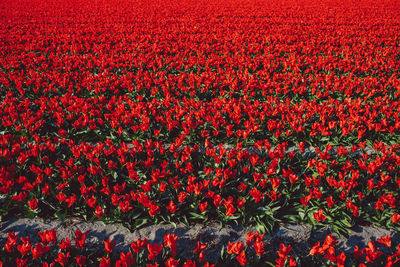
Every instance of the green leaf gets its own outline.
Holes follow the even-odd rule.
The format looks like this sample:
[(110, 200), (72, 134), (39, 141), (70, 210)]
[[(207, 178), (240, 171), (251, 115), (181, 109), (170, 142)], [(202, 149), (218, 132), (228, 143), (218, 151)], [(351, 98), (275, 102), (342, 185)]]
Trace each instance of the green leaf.
[(272, 267), (277, 266), (275, 264), (271, 262), (265, 261), (264, 264), (264, 266), (274, 266)]
[(224, 256), (225, 252), (224, 254), (225, 250), (225, 246), (224, 245), (221, 249), (220, 256), (221, 259), (224, 259)]
[(207, 218), (203, 215), (192, 212), (189, 212), (190, 215), (192, 219), (199, 219), (203, 220)]
[(175, 222), (171, 221), (169, 223), (174, 226), (175, 230), (177, 228), (177, 224)]
[(222, 230), (225, 224), (223, 220), (221, 220), (219, 226), (219, 230)]
[(183, 216), (183, 222), (185, 226), (189, 227), (189, 223), (187, 217), (185, 216)]
[(349, 228), (353, 226), (347, 221), (349, 220), (346, 219), (344, 219), (339, 222), (345, 226), (349, 227)]
[(262, 224), (256, 224), (255, 227), (256, 231), (260, 233), (265, 233), (266, 231), (266, 229), (264, 225)]
[(63, 222), (64, 222), (66, 217), (66, 213), (61, 211), (62, 210), (58, 210), (55, 214), (55, 217), (59, 219)]
[(133, 220), (135, 220), (144, 215), (143, 214), (142, 212), (138, 212), (134, 214), (131, 218)]
[(292, 223), (294, 223), (298, 222), (298, 216), (294, 215), (286, 215), (282, 217)]
[(32, 219), (36, 217), (37, 215), (37, 213), (33, 211), (29, 210), (26, 214), (26, 217), (30, 219)]

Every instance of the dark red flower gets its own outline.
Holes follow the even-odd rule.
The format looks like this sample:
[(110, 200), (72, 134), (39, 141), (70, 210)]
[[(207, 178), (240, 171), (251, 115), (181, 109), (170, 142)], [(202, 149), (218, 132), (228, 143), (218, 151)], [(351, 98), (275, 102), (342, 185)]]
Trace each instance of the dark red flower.
[(65, 250), (69, 250), (71, 248), (71, 244), (69, 239), (67, 236), (65, 240), (62, 240), (61, 244), (59, 246), (60, 249)]
[(41, 244), (43, 243), (39, 243), (35, 246), (37, 247), (32, 248), (32, 255), (34, 259), (37, 259), (41, 257), (41, 256), (49, 251), (50, 251), (50, 247), (46, 245)]
[(84, 266), (86, 260), (86, 256), (76, 256), (76, 259), (77, 265), (81, 267), (82, 266)]
[(65, 266), (68, 261), (69, 256), (69, 252), (65, 253), (65, 254), (61, 252), (59, 252), (58, 255), (58, 257), (54, 260), (60, 264), (60, 265)]
[(316, 221), (320, 222), (325, 220), (326, 218), (327, 217), (323, 214), (323, 210), (321, 209), (319, 209), (318, 212), (314, 212), (313, 215), (316, 220)]
[(174, 258), (177, 254), (177, 244), (176, 242), (178, 238), (179, 237), (174, 234), (168, 234), (164, 236), (164, 245), (165, 247), (169, 247), (171, 251), (171, 254)]
[(241, 242), (239, 242), (231, 243), (229, 240), (227, 248), (227, 252), (228, 254), (232, 254), (239, 255), (240, 251), (244, 248), (244, 244)]
[(148, 243), (147, 245), (147, 249), (149, 253), (148, 258), (150, 260), (154, 260), (161, 251), (163, 247), (163, 245), (153, 244)]
[(111, 259), (109, 258), (102, 257), (99, 262), (99, 266), (102, 267), (110, 267), (111, 265)]
[(22, 244), (18, 245), (17, 248), (20, 253), (24, 256), (25, 255), (31, 251), (32, 246), (31, 242), (30, 237), (23, 237), (21, 238)]
[(179, 262), (173, 258), (171, 257), (165, 262), (165, 266), (170, 267), (177, 267), (179, 264)]
[(382, 236), (376, 240), (378, 241), (378, 242), (390, 248), (392, 243), (391, 242), (391, 236), (390, 234), (386, 236)]
[(36, 198), (31, 199), (33, 200), (28, 201), (29, 208), (32, 210), (33, 210), (37, 209), (38, 205), (38, 202)]
[(236, 256), (236, 258), (240, 265), (243, 266), (247, 264), (247, 260), (245, 252), (245, 250), (242, 250), (239, 255)]
[(105, 252), (112, 253), (114, 247), (116, 243), (116, 241), (111, 242), (111, 240), (110, 239), (106, 239), (108, 240), (104, 241)]
[(54, 229), (50, 230), (44, 230), (42, 234), (42, 232), (38, 232), (39, 237), (40, 236), (43, 243), (43, 244), (52, 243), (56, 244), (57, 243), (56, 230)]
[(75, 236), (76, 234), (75, 240), (76, 244), (75, 247), (78, 248), (84, 248), (85, 246), (85, 241), (87, 233), (89, 233), (89, 230), (84, 233), (82, 233), (79, 229), (75, 231)]

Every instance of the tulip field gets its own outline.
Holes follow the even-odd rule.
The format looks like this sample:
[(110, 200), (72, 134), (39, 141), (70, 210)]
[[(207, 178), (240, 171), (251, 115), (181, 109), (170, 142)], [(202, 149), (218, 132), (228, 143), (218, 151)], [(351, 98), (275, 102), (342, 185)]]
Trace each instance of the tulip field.
[[(123, 266), (213, 266), (227, 265), (328, 266), (395, 266), (400, 259), (400, 245), (390, 243), (390, 236), (371, 241), (349, 253), (335, 250), (335, 236), (347, 235), (353, 226), (371, 225), (395, 231), (400, 231), (400, 5), (397, 1), (229, 0), (225, 1), (83, 0), (3, 0), (0, 6), (0, 222), (13, 216), (64, 220), (72, 216), (88, 221), (102, 220), (106, 223), (121, 223), (131, 231), (147, 224), (173, 224), (214, 223), (254, 228), (256, 232), (248, 234), (248, 243), (228, 243), (220, 262), (210, 263), (202, 260), (207, 244), (198, 243), (191, 258), (183, 258), (177, 251), (178, 236), (167, 234), (162, 245), (139, 240), (122, 254), (113, 253), (113, 240), (105, 240), (105, 250), (100, 253), (85, 250), (85, 233), (79, 231), (69, 240), (57, 241), (56, 230), (40, 234), (41, 242), (33, 244), (30, 239), (10, 231), (8, 240), (0, 241), (0, 266), (68, 266), (72, 265)], [(331, 231), (326, 240), (314, 245), (305, 258), (291, 252), (291, 244), (281, 244), (277, 251), (263, 251), (263, 237), (280, 224), (303, 224), (312, 226), (313, 231)]]

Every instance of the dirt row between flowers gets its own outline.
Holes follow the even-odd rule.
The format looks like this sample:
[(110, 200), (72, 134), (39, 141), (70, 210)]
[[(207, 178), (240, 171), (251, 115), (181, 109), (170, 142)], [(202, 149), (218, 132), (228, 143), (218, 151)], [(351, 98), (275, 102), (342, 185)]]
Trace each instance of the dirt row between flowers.
[[(148, 225), (139, 228), (131, 232), (121, 224), (106, 224), (100, 221), (89, 222), (76, 218), (68, 218), (64, 221), (56, 220), (46, 220), (39, 218), (31, 219), (14, 217), (0, 222), (0, 246), (4, 246), (7, 239), (7, 233), (14, 232), (21, 237), (30, 236), (32, 243), (41, 242), (37, 233), (46, 230), (56, 229), (58, 243), (68, 236), (74, 246), (75, 231), (79, 229), (83, 232), (89, 231), (86, 237), (86, 246), (91, 249), (98, 250), (104, 250), (104, 241), (108, 239), (117, 243), (114, 249), (116, 257), (121, 252), (127, 252), (131, 243), (139, 238), (146, 239), (152, 243), (162, 244), (164, 235), (171, 233), (178, 236), (178, 251), (182, 251), (182, 256), (190, 256), (195, 245), (199, 241), (207, 245), (205, 252), (205, 261), (217, 262), (220, 257), (221, 249), (230, 242), (246, 242), (246, 233), (255, 232), (255, 228), (249, 227), (245, 228), (231, 225), (220, 228), (218, 223), (196, 224), (190, 226), (180, 225), (174, 226), (170, 224)], [(327, 234), (331, 234), (328, 226), (324, 231), (313, 232), (310, 225), (293, 225), (287, 224), (277, 226), (273, 232), (264, 236), (265, 251), (274, 251), (279, 250), (279, 244), (291, 245), (294, 253), (300, 256), (307, 256), (312, 246), (318, 241), (322, 244)], [(374, 241), (383, 236), (391, 235), (393, 243), (400, 244), (400, 232), (389, 230), (370, 225), (371, 226), (356, 226), (352, 228), (349, 235), (343, 236), (334, 236), (338, 239), (337, 249), (346, 253), (352, 253), (355, 246), (362, 248), (366, 246), (369, 241)]]

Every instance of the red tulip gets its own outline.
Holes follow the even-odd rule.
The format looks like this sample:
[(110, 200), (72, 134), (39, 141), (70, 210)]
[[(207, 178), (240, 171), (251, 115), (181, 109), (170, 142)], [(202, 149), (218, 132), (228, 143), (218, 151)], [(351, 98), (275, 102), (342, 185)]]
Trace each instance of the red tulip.
[(320, 222), (325, 220), (326, 218), (327, 217), (323, 214), (323, 210), (321, 209), (319, 209), (318, 212), (314, 212), (313, 215), (316, 220), (316, 221)]

